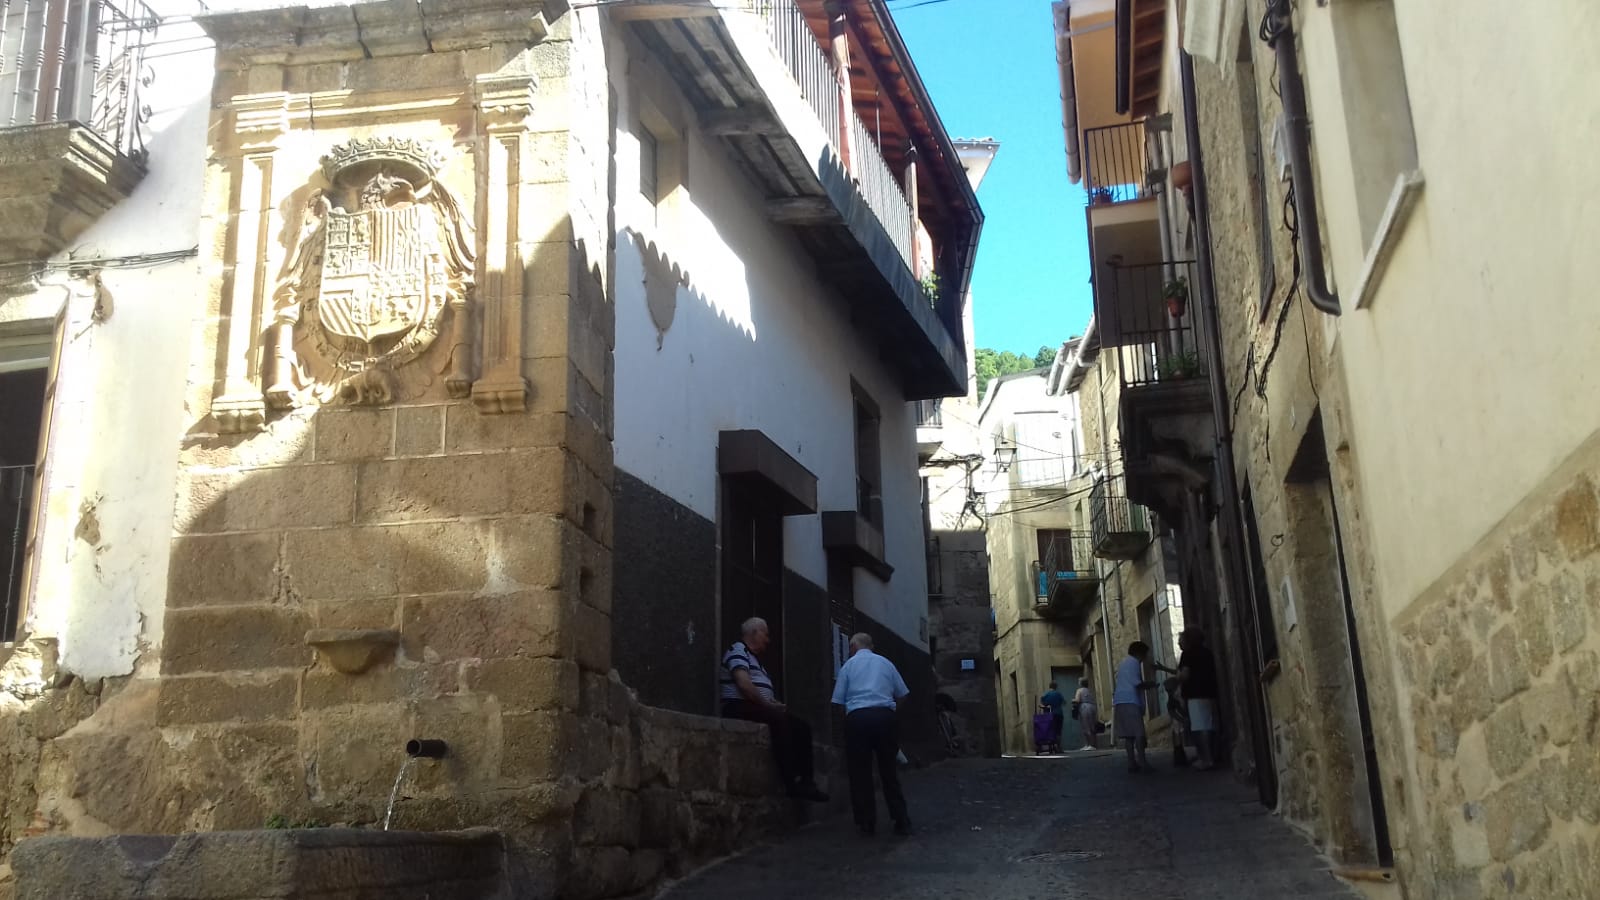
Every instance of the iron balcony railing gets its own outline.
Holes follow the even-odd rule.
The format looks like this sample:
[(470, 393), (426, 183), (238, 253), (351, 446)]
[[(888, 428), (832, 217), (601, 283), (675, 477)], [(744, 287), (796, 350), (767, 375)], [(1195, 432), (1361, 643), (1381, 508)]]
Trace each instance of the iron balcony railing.
[(1147, 179), (1146, 130), (1143, 121), (1126, 124), (1085, 129), (1083, 133), (1083, 148), (1085, 183), (1089, 205), (1095, 206), (1139, 200), (1152, 195)]
[(920, 275), (912, 247), (916, 218), (901, 184), (883, 158), (873, 132), (851, 106), (841, 115), (837, 70), (815, 36), (795, 0), (746, 0), (766, 24), (773, 45), (825, 129), (836, 154), (844, 144), (842, 130), (847, 121), (850, 152), (849, 169), (864, 199), (913, 275)]
[(1041, 603), (1048, 603), (1058, 586), (1064, 582), (1078, 583), (1095, 580), (1097, 576), (1091, 539), (1088, 535), (1052, 538), (1045, 547), (1044, 558), (1034, 563), (1037, 595)]
[(3, 592), (3, 607), (0, 611), (0, 640), (12, 640), (15, 636), (24, 594), (23, 574), (25, 569), (27, 533), (32, 520), (33, 481), (35, 469), (33, 465), (0, 466), (0, 569), (6, 577), (0, 587)]
[(942, 427), (942, 403), (939, 398), (918, 401), (914, 404), (915, 410), (915, 425), (925, 427)]
[(144, 68), (145, 47), (160, 19), (139, 0), (0, 0), (0, 126), (9, 127), (71, 121), (90, 127), (127, 156), (138, 158), (144, 154), (140, 127), (149, 115), (139, 102), (138, 89), (149, 80)]
[(1197, 313), (1191, 310), (1190, 295), (1194, 282), (1193, 263), (1186, 261), (1110, 267), (1101, 291), (1106, 333), (1114, 336), (1122, 385), (1133, 386), (1200, 378), (1205, 372), (1194, 323)]
[(1112, 488), (1105, 480), (1096, 483), (1091, 492), (1091, 529), (1094, 547), (1102, 552), (1121, 537), (1130, 535), (1145, 539), (1149, 532), (1149, 520), (1145, 508), (1123, 496), (1113, 493)]

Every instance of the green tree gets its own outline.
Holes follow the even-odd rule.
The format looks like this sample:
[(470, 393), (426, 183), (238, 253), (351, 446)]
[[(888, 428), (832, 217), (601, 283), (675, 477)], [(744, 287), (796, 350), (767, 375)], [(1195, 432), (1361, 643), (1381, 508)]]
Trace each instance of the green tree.
[(1034, 367), (1048, 367), (1053, 365), (1057, 351), (1056, 348), (1048, 346), (1042, 346), (1034, 358)]
[[(1048, 348), (1042, 348), (1037, 357), (1008, 351), (998, 351), (988, 348), (977, 348), (974, 357), (974, 366), (978, 380), (979, 401), (986, 395), (989, 382), (995, 378), (1029, 370), (1050, 364), (1054, 355), (1052, 350), (1047, 360), (1044, 355)], [(1041, 364), (1038, 359), (1045, 359)]]

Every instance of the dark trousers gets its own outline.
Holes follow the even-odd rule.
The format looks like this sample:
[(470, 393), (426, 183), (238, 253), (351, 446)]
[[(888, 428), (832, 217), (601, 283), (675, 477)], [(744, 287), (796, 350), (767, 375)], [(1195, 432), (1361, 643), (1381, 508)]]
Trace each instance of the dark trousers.
[(875, 761), (891, 818), (898, 823), (909, 822), (906, 805), (898, 778), (897, 764), (898, 746), (895, 710), (879, 707), (858, 710), (848, 713), (845, 720), (846, 756), (854, 820), (858, 826), (871, 827), (876, 825), (876, 803), (873, 779), (873, 765)]
[(724, 717), (763, 723), (769, 727), (772, 751), (785, 788), (789, 789), (798, 784), (808, 784), (814, 780), (812, 731), (807, 722), (785, 711), (775, 711), (767, 707), (742, 700), (730, 700), (723, 703), (722, 713)]

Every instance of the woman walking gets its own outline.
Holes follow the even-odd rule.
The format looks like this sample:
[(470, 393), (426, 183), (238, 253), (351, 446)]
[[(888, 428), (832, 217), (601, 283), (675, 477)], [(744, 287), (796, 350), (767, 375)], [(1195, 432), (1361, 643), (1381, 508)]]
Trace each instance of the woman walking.
[(1083, 750), (1092, 750), (1097, 748), (1097, 741), (1099, 721), (1094, 695), (1090, 689), (1090, 681), (1087, 677), (1080, 679), (1080, 685), (1074, 695), (1073, 702), (1075, 717), (1083, 734), (1084, 742)]

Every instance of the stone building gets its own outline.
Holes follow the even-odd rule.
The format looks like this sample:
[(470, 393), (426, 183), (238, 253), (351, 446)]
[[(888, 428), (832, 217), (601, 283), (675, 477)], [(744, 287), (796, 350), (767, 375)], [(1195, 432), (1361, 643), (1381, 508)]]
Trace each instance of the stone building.
[[(993, 655), (993, 619), (989, 598), (989, 563), (976, 484), (984, 458), (978, 430), (978, 384), (974, 364), (973, 299), (970, 293), (964, 300), (963, 320), (968, 376), (965, 395), (922, 401), (915, 407), (927, 543), (930, 646), (938, 702), (946, 703), (951, 731), (943, 751), (954, 754), (996, 756), (1000, 752), (993, 679), (989, 663)], [(998, 153), (999, 144), (990, 139), (955, 141), (975, 192)]]
[[(30, 835), (253, 829), (269, 822), (381, 823), (394, 789), (396, 827), (427, 831), (485, 825), (504, 830), (519, 896), (617, 896), (793, 819), (778, 799), (762, 728), (714, 719), (717, 656), (746, 616), (764, 614), (778, 638), (770, 664), (790, 704), (831, 737), (827, 697), (841, 633), (871, 630), (923, 701), (906, 716), (912, 738), (934, 737), (914, 401), (961, 394), (968, 382), (962, 307), (981, 218), (971, 185), (881, 0), (728, 3), (382, 2), (315, 8), (269, 5), (201, 16), (107, 0), (67, 5), (4, 38), (67, 48), (25, 83), (38, 102), (0, 133), (0, 250), (8, 273), (0, 299), (6, 515), (22, 523), (9, 569), (0, 715), (7, 719), (0, 849)], [(397, 776), (408, 739), (445, 740), (449, 755)]]
[(1052, 616), (1052, 580), (1042, 565), (1068, 576), (1061, 594), (1090, 583), (1081, 570), (1088, 554), (1074, 552), (1084, 541), (1072, 532), (1071, 498), (1081, 459), (1077, 452), (1079, 428), (1071, 398), (1048, 398), (1046, 388), (1048, 369), (1041, 368), (999, 377), (990, 382), (978, 420), (986, 456), (981, 499), (989, 561), (989, 586), (994, 624), (994, 664), (992, 686), (997, 699), (1002, 751), (1009, 754), (1034, 752), (1031, 718), (1038, 710), (1038, 699), (1052, 679), (1076, 681), (1081, 661), (1067, 625)]
[[(1116, 377), (1114, 356), (1100, 352), (1098, 323), (1092, 316), (1082, 337), (1059, 353), (1048, 377), (1047, 390), (1051, 396), (1072, 395), (1081, 425), (1083, 463), (1072, 507), (1073, 525), (1093, 559), (1087, 574), (1092, 574), (1097, 592), (1084, 594), (1079, 616), (1071, 621), (1070, 640), (1080, 648), (1081, 675), (1088, 678), (1102, 721), (1111, 721), (1115, 669), (1132, 643), (1141, 640), (1152, 648), (1151, 663), (1174, 668), (1178, 659), (1177, 638), (1185, 626), (1184, 596), (1170, 528), (1139, 504), (1127, 499), (1118, 425), (1120, 380)], [(1169, 746), (1172, 730), (1164, 692), (1156, 688), (1145, 693), (1146, 733), (1152, 747)], [(1146, 667), (1146, 678), (1157, 682), (1164, 678), (1152, 665)], [(1101, 744), (1116, 740), (1114, 730), (1101, 738)]]
[[(1509, 18), (1482, 4), (1200, 2), (1143, 7), (1091, 2), (1056, 3), (1070, 175), (1086, 184), (1090, 246), (1097, 265), (1096, 298), (1104, 351), (1117, 350), (1124, 389), (1121, 428), (1130, 490), (1173, 523), (1189, 616), (1222, 640), (1235, 768), (1255, 781), (1264, 802), (1307, 829), (1341, 866), (1394, 875), (1407, 897), (1588, 896), (1600, 855), (1599, 752), (1583, 731), (1600, 716), (1595, 591), (1586, 589), (1599, 548), (1594, 415), (1567, 400), (1583, 395), (1597, 314), (1576, 298), (1580, 255), (1566, 252), (1587, 230), (1582, 194), (1561, 188), (1583, 178), (1575, 150), (1597, 137), (1585, 72), (1592, 72), (1596, 10), (1570, 1)], [(1129, 262), (1159, 264), (1154, 284), (1129, 283)], [(1529, 79), (1548, 72), (1574, 73), (1529, 91)], [(1491, 171), (1518, 189), (1484, 192)], [(1171, 306), (1179, 271), (1187, 308)]]

